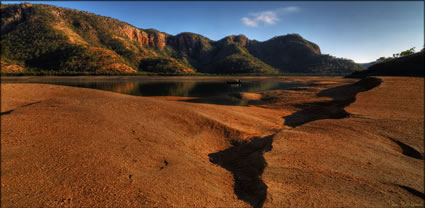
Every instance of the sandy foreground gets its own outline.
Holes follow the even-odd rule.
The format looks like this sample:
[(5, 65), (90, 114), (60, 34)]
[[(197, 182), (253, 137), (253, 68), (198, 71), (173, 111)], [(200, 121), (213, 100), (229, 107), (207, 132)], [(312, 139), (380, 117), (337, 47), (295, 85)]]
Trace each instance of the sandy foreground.
[(138, 97), (97, 90), (40, 84), (1, 84), (1, 207), (231, 207), (424, 207), (424, 78), (383, 77), (361, 81), (354, 79), (307, 77), (293, 77), (288, 79), (311, 83), (308, 87), (263, 92), (259, 95), (243, 95), (262, 100), (258, 106), (230, 106), (182, 102), (170, 97)]

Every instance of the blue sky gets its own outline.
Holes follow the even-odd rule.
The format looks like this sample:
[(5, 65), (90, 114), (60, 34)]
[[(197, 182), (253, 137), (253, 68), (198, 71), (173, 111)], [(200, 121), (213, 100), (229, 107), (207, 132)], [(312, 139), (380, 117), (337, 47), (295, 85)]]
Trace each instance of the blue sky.
[[(205, 1), (195, 2), (173, 2), (161, 1), (157, 2), (137, 1), (122, 2), (106, 1), (49, 1), (47, 2), (30, 2), (34, 3), (41, 3), (82, 10), (105, 16), (112, 17), (144, 29), (151, 28), (174, 35), (183, 32), (194, 32), (205, 36), (213, 40), (218, 40), (232, 34), (245, 34), (248, 38), (263, 41), (279, 35), (284, 35), (290, 33), (298, 33), (306, 39), (316, 43), (320, 46), (322, 53), (351, 59), (358, 63), (371, 62), (382, 56), (388, 56), (416, 46), (416, 52), (424, 47), (424, 1), (408, 2), (354, 2), (350, 1), (336, 2), (331, 1), (317, 2), (291, 2), (287, 1), (277, 2), (222, 2)], [(20, 3), (18, 2), (1, 2), (5, 3)]]

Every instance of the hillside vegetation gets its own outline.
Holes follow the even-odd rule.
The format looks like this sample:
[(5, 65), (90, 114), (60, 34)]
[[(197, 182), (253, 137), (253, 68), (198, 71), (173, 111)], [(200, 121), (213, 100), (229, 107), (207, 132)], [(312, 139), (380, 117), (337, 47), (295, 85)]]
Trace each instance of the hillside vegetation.
[(46, 72), (69, 73), (73, 72), (108, 73), (124, 72), (129, 73), (137, 72), (178, 74), (193, 73), (233, 74), (254, 73), (308, 73), (331, 74), (348, 74), (356, 70), (361, 70), (362, 67), (349, 60), (321, 54), (319, 46), (303, 38), (297, 34), (282, 35), (263, 42), (249, 39), (243, 35), (229, 36), (217, 41), (214, 41), (200, 35), (186, 32), (174, 36), (152, 29), (140, 29), (112, 18), (97, 15), (86, 12), (39, 4), (10, 4), (1, 6), (1, 60), (2, 72)]

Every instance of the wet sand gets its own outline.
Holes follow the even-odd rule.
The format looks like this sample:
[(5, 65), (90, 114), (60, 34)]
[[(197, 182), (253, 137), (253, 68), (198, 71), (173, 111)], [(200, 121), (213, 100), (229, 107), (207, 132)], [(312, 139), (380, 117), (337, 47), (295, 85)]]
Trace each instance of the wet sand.
[(172, 98), (152, 98), (131, 96), (97, 90), (38, 84), (1, 84), (1, 184), (1, 202), (4, 207), (18, 206), (133, 207), (248, 207), (252, 206), (277, 207), (338, 207), (345, 206), (354, 207), (423, 206), (424, 180), (424, 82), (423, 78), (380, 78), (383, 82), (369, 90), (371, 81), (355, 84), (359, 80), (325, 77), (291, 77), (284, 80), (308, 82), (309, 86), (295, 89), (270, 91), (251, 96), (260, 99), (258, 106), (230, 106), (182, 102)]

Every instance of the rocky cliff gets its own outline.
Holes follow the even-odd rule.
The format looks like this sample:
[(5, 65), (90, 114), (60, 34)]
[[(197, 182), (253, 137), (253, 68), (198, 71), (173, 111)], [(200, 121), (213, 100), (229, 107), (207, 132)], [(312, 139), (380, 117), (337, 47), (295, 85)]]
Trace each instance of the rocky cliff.
[[(2, 71), (22, 71), (22, 67), (25, 71), (81, 71), (85, 72), (114, 71), (122, 71), (129, 72), (144, 71), (166, 73), (274, 73), (282, 72), (297, 73), (328, 73), (347, 74), (360, 67), (352, 61), (321, 54), (319, 46), (303, 38), (297, 34), (290, 34), (276, 37), (263, 42), (248, 39), (245, 35), (234, 35), (215, 41), (198, 34), (186, 32), (175, 36), (152, 29), (141, 29), (115, 19), (80, 11), (39, 4), (11, 4), (1, 6), (1, 45)], [(12, 66), (19, 66), (20, 70), (14, 70)]]

